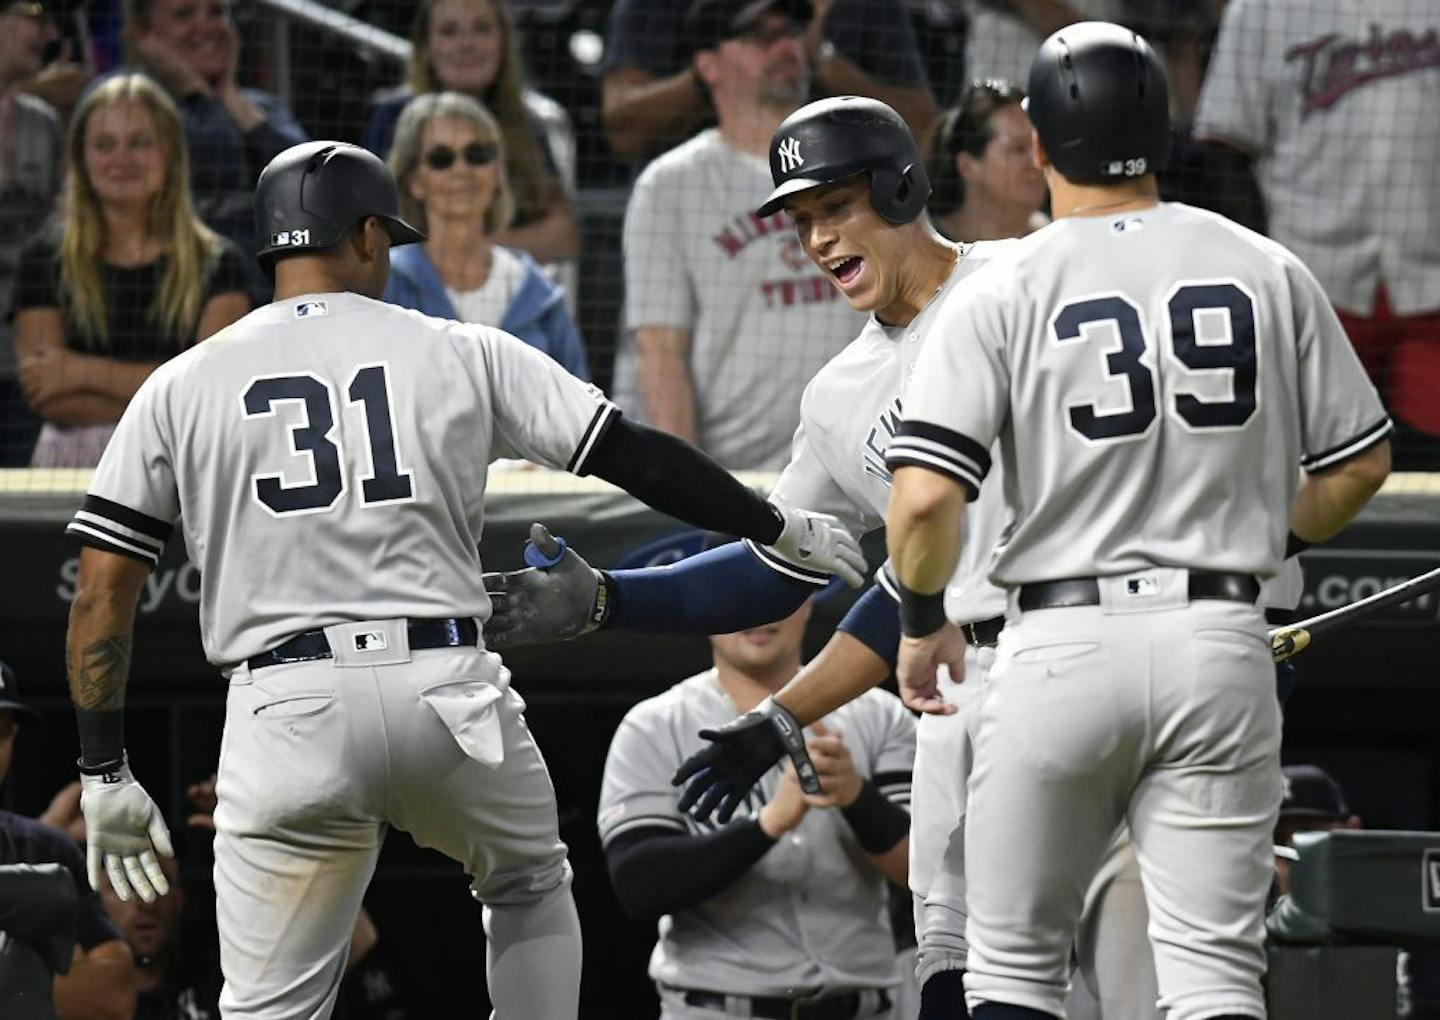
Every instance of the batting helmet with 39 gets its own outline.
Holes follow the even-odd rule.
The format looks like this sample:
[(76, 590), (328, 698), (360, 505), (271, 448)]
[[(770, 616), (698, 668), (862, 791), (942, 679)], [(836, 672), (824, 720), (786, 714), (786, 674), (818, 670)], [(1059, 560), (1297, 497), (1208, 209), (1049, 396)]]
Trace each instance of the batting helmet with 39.
[(902, 118), (889, 106), (874, 99), (848, 96), (817, 100), (797, 110), (783, 121), (770, 141), (770, 165), (774, 189), (757, 213), (767, 217), (781, 208), (786, 197), (805, 190), (834, 183), (866, 173), (870, 178), (870, 205), (885, 220), (896, 225), (909, 223), (923, 212), (931, 187), (917, 142)]
[(394, 245), (424, 240), (424, 234), (400, 218), (398, 191), (395, 180), (384, 162), (366, 149), (351, 144), (332, 141), (313, 141), (290, 147), (275, 157), (261, 173), (256, 188), (257, 254), (262, 265), (269, 268), (274, 258), (287, 253), (328, 249), (339, 242), (349, 230), (367, 216), (379, 217)]
[(1040, 47), (1031, 65), (1025, 108), (1050, 161), (1068, 180), (1080, 184), (1097, 184), (1132, 178), (1164, 169), (1170, 149), (1168, 86), (1163, 66), (1148, 43), (1135, 32), (1110, 23), (1084, 22), (1054, 32)]

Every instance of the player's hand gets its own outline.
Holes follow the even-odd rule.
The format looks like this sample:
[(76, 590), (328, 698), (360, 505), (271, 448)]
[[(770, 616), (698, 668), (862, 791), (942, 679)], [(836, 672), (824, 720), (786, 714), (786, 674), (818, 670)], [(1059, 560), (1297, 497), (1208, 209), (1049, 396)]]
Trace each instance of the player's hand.
[(806, 801), (812, 808), (848, 807), (858, 798), (863, 786), (863, 778), (855, 771), (853, 759), (839, 730), (832, 731), (818, 721), (809, 729), (813, 735), (805, 742), (824, 792), (818, 795), (806, 795)]
[(532, 524), (524, 558), (530, 566), (518, 571), (484, 574), (482, 580), (492, 602), (492, 615), (484, 625), (485, 646), (494, 651), (527, 645), (568, 640), (594, 630), (604, 620), (605, 592), (603, 577), (561, 539), (555, 538), (543, 524)]
[(82, 775), (81, 809), (87, 825), (87, 873), (92, 888), (99, 890), (102, 864), (113, 890), (121, 901), (129, 901), (133, 893), (149, 904), (169, 892), (169, 884), (158, 863), (156, 852), (172, 858), (174, 854), (167, 827), (157, 806), (131, 773), (128, 763), (122, 763), (118, 768), (104, 775)]
[(782, 755), (789, 754), (802, 788), (807, 793), (819, 794), (823, 792), (805, 746), (800, 726), (787, 709), (767, 698), (755, 709), (719, 727), (700, 731), (700, 736), (712, 743), (683, 762), (672, 779), (674, 786), (688, 783), (679, 801), (679, 809), (702, 821), (714, 813), (718, 823), (726, 823), (752, 788)]
[(69, 783), (57, 792), (44, 812), (38, 817), (40, 822), (62, 830), (78, 845), (84, 845), (86, 841), (86, 829), (84, 817), (81, 812), (80, 803), (82, 784), (77, 780)]
[(773, 840), (778, 838), (798, 826), (808, 811), (810, 798), (801, 790), (793, 764), (787, 762), (775, 794), (759, 813), (757, 821), (763, 831)]
[(958, 684), (964, 681), (966, 644), (962, 633), (953, 623), (947, 623), (926, 637), (901, 636), (896, 672), (901, 699), (908, 708), (928, 714), (953, 714), (957, 707), (945, 701), (940, 692), (937, 671), (941, 665), (948, 667), (951, 679)]
[(866, 563), (857, 541), (834, 516), (797, 509), (775, 499), (771, 504), (781, 516), (783, 524), (782, 533), (772, 546), (782, 557), (813, 569), (838, 576), (851, 587), (858, 588), (865, 584)]
[(185, 794), (197, 811), (186, 819), (186, 824), (193, 827), (215, 830), (214, 813), (218, 804), (216, 789), (217, 775), (213, 772), (210, 776), (187, 787)]

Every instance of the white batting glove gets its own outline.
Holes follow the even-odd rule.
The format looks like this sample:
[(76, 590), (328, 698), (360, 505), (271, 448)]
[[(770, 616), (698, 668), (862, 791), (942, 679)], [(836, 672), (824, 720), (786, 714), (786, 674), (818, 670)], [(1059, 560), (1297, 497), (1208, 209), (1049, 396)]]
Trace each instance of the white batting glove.
[(771, 504), (781, 516), (783, 523), (782, 533), (771, 547), (782, 557), (804, 566), (838, 576), (851, 587), (859, 589), (865, 582), (866, 563), (857, 541), (835, 516), (798, 509), (778, 500), (772, 500)]
[(122, 760), (119, 766), (101, 775), (82, 775), (81, 809), (85, 819), (87, 832), (87, 873), (92, 888), (99, 890), (102, 863), (113, 890), (121, 901), (129, 901), (133, 893), (149, 904), (169, 892), (169, 884), (158, 863), (156, 852), (173, 858), (174, 853), (167, 827), (156, 804), (133, 776), (127, 762)]

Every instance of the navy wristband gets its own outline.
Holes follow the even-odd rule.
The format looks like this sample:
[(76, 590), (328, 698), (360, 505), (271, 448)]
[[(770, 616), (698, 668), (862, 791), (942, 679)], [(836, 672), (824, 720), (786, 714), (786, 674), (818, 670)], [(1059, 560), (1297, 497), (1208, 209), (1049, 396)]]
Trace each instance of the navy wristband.
[(124, 758), (124, 714), (122, 709), (96, 711), (76, 706), (75, 710), (81, 753), (79, 763), (82, 769), (89, 768), (108, 771), (107, 767)]
[(900, 609), (899, 613), (902, 635), (912, 637), (925, 637), (937, 631), (947, 622), (944, 611), (944, 591), (928, 594), (917, 593), (900, 584)]

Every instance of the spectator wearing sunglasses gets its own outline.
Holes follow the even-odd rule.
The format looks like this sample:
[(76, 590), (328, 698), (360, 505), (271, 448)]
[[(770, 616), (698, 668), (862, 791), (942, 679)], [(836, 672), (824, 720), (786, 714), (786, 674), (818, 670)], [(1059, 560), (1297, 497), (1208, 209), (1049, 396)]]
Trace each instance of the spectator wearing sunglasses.
[(398, 129), (397, 118), (412, 97), (443, 91), (456, 91), (482, 102), (501, 125), (506, 173), (510, 181), (515, 214), (501, 240), (508, 245), (526, 250), (545, 265), (563, 264), (578, 257), (580, 250), (579, 229), (569, 193), (575, 185), (575, 138), (568, 116), (557, 102), (525, 86), (525, 74), (512, 15), (504, 0), (424, 0), (416, 5), (410, 36), (412, 48), (405, 85), (378, 103), (365, 130), (362, 144), (386, 159)]
[(1047, 222), (1039, 210), (1046, 197), (1045, 180), (1031, 158), (1030, 123), (1021, 105), (1025, 92), (1005, 80), (974, 81), (957, 105), (941, 116), (929, 142), (927, 164), (933, 190), (928, 206), (935, 228), (953, 241), (982, 241), (1024, 236)]
[(424, 94), (411, 101), (400, 116), (388, 161), (401, 190), (402, 216), (428, 232), (426, 242), (393, 249), (385, 300), (435, 316), (499, 327), (543, 351), (577, 377), (590, 379), (583, 341), (565, 303), (563, 289), (551, 281), (527, 253), (495, 242), (514, 219), (515, 201), (506, 169), (504, 136), (495, 118), (477, 100), (454, 91)]

